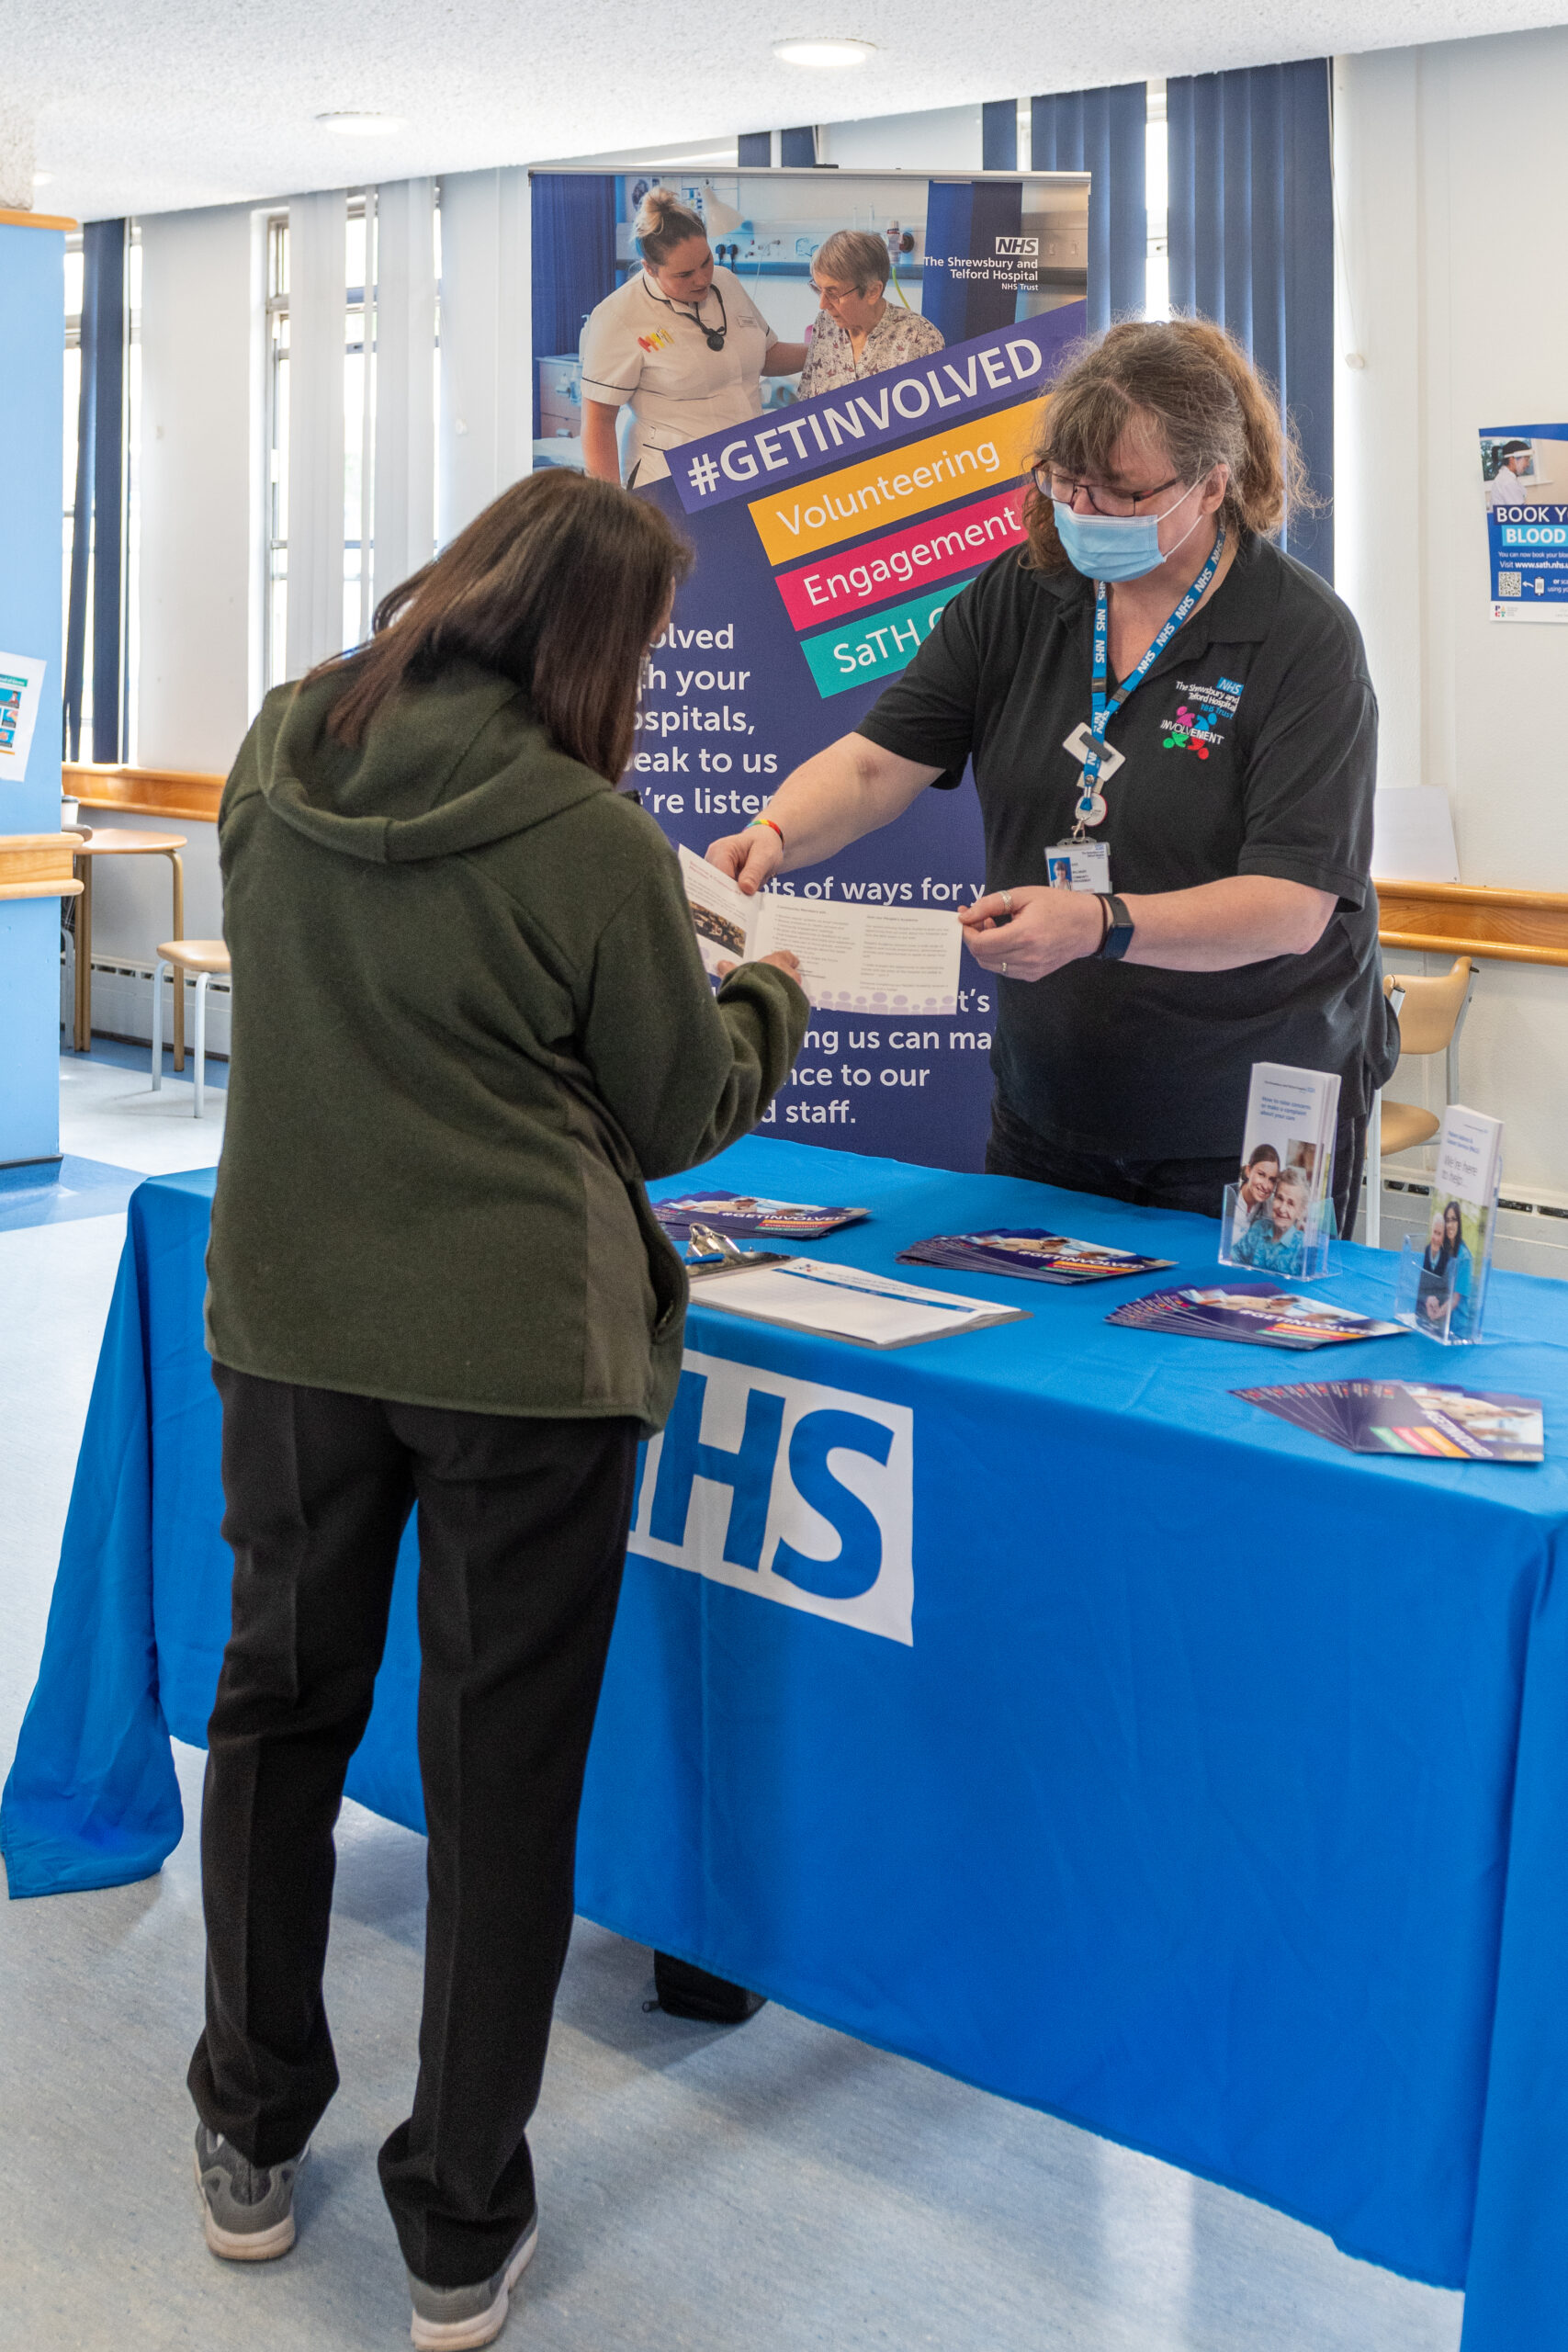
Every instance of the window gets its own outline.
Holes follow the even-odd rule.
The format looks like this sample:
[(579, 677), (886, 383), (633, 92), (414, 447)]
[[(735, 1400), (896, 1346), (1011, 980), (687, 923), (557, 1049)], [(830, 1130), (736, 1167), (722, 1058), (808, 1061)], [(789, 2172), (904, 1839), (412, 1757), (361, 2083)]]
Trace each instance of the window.
[[(375, 602), (373, 514), (376, 411), (375, 330), (377, 226), (374, 191), (349, 195), (344, 254), (343, 609), (343, 645), (353, 646), (369, 635)], [(288, 676), (288, 480), (289, 456), (289, 227), (286, 210), (267, 217), (265, 275), (265, 503), (264, 609), (265, 684), (268, 690)]]

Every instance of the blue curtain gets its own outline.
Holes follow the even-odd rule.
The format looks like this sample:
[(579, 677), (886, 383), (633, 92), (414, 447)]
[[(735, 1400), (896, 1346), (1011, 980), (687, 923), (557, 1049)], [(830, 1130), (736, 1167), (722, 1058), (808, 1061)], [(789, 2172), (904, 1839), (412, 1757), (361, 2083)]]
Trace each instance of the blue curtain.
[(1032, 100), (1032, 165), (1035, 171), (1087, 171), (1091, 175), (1089, 231), (1088, 322), (1090, 333), (1102, 332), (1115, 316), (1145, 314), (1147, 231), (1145, 183), (1146, 85), (1138, 83), (1037, 97)]
[(1012, 98), (985, 103), (982, 108), (982, 165), (985, 170), (1012, 171), (1018, 169), (1017, 101)]
[(615, 179), (612, 174), (535, 174), (532, 179), (533, 272), (532, 278), (532, 342), (535, 357), (534, 436), (538, 435), (538, 359), (576, 354), (587, 314), (615, 288)]
[(1278, 389), (1282, 408), (1295, 422), (1312, 487), (1325, 505), (1289, 523), (1282, 544), (1325, 579), (1333, 578), (1333, 224), (1328, 63), (1321, 59), (1168, 81), (1170, 299), (1173, 311), (1197, 312), (1226, 326)]
[(1010, 183), (942, 180), (932, 177), (929, 188), (921, 300), (922, 314), (937, 325), (949, 346), (1014, 322), (1018, 299), (1012, 288), (976, 282), (950, 268), (949, 259), (963, 261), (994, 253), (996, 237), (1020, 235), (1022, 218), (1022, 182)]
[(84, 231), (84, 273), (78, 435), (63, 690), (65, 757), (79, 760), (89, 574), (92, 593), (93, 683), (91, 758), (110, 764), (121, 758), (122, 583), (125, 515), (123, 403), (124, 397), (126, 220), (120, 219), (92, 222)]

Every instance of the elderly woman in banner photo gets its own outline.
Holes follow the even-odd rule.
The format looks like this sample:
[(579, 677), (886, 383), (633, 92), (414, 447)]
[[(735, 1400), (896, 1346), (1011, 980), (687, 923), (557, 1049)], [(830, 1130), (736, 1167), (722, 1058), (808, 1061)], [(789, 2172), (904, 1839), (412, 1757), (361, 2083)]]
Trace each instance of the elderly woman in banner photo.
[(799, 397), (803, 400), (878, 374), (943, 348), (945, 339), (934, 324), (901, 302), (895, 306), (886, 299), (891, 262), (886, 239), (867, 232), (840, 229), (826, 239), (812, 262), (811, 276), (821, 307), (800, 379)]

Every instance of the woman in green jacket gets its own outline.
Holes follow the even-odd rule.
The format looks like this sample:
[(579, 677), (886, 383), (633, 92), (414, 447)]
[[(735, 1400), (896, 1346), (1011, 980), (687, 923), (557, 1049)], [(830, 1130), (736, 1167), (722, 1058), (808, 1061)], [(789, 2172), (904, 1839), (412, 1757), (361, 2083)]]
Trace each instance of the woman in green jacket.
[(232, 1073), (209, 1259), (208, 1336), (223, 1407), (224, 1534), (234, 1551), (233, 1623), (211, 1723), (202, 1829), (208, 2019), (190, 2068), (207, 2242), (220, 2256), (264, 2260), (293, 2243), (293, 2176), (338, 2080), (321, 1994), (343, 1778), (369, 1712), (402, 1528), (419, 1509), (420, 1753), (430, 1849), (424, 2000), (413, 2111), (382, 2146), (379, 2170), (409, 2271), (416, 2345), (488, 2343), (536, 2239), (536, 2199), (527, 2139), (570, 1921), (577, 1808), (629, 1526), (637, 1441), (661, 1426), (679, 1376), (686, 1280), (646, 1200), (644, 1179), (689, 1169), (750, 1130), (787, 1073), (808, 1019), (792, 957), (742, 965), (712, 997), (672, 856), (653, 822), (614, 787), (631, 753), (638, 671), (689, 559), (665, 519), (616, 487), (555, 470), (513, 488), (380, 608), (371, 643), (268, 696), (227, 782), (219, 829), (234, 997)]

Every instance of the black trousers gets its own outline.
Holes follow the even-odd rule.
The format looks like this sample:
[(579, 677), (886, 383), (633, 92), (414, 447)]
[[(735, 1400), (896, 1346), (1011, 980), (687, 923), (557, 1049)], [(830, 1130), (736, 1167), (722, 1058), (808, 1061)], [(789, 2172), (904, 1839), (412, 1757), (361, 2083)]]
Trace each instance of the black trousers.
[(232, 1627), (212, 1714), (202, 1822), (203, 1893), (208, 1936), (207, 2023), (191, 2062), (188, 2083), (202, 2120), (264, 2167), (299, 2154), (339, 2082), (321, 1994), (335, 1860), (333, 1836), (347, 1765), (367, 1722), (402, 1528), (417, 1502), (421, 1547), (419, 1751), (428, 1828), (428, 1905), (419, 2073), (412, 2113), (380, 2149), (380, 2177), (407, 2264), (437, 2287), (474, 2284), (499, 2266), (536, 2208), (526, 2127), (540, 2091), (553, 2004), (572, 1923), (576, 1828), (585, 1762), (619, 1589), (632, 1502), (637, 1427), (630, 1419), (530, 1419), (423, 1408), (263, 1380), (217, 1367), (223, 1408), (224, 1534), (234, 1553)]
[[(994, 1103), (986, 1161), (987, 1171), (1018, 1177), (1144, 1205), (1182, 1210), (1220, 1218), (1224, 1188), (1240, 1180), (1239, 1158), (1134, 1159), (1081, 1153), (1060, 1147), (1026, 1126), (998, 1101)], [(1366, 1117), (1344, 1117), (1337, 1127), (1333, 1193), (1339, 1235), (1348, 1237), (1359, 1197), (1367, 1136)]]

